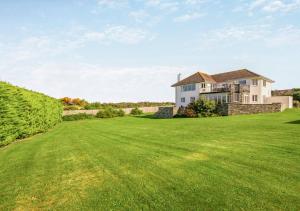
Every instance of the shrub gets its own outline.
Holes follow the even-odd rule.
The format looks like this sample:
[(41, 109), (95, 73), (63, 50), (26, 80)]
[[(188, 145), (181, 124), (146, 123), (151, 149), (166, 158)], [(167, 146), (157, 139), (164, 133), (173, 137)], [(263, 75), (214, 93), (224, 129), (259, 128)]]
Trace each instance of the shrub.
[(195, 110), (193, 104), (188, 105), (184, 110), (184, 114), (183, 112), (184, 117), (191, 118), (198, 117), (198, 115)]
[(293, 107), (298, 108), (300, 108), (300, 101), (293, 101)]
[(130, 113), (132, 115), (139, 115), (143, 114), (143, 111), (139, 109), (136, 107), (137, 108), (133, 108)]
[(124, 111), (120, 109), (116, 109), (109, 107), (108, 107), (104, 109), (99, 111), (96, 115), (97, 118), (106, 118), (121, 117), (125, 116), (125, 112)]
[(62, 111), (62, 103), (58, 100), (50, 97), (43, 94), (31, 91), (21, 88), (14, 86), (4, 82), (0, 82), (0, 146), (8, 144), (14, 140), (20, 138), (24, 138), (37, 133), (43, 132), (52, 127), (61, 121)]
[(63, 120), (66, 121), (74, 121), (87, 119), (91, 119), (95, 118), (92, 114), (80, 113), (78, 114), (63, 116)]
[(93, 103), (88, 104), (83, 108), (89, 110), (101, 109), (102, 107), (101, 103), (97, 102), (95, 102)]
[(205, 98), (201, 97), (196, 101), (192, 104), (193, 111), (194, 110), (199, 116), (203, 117), (216, 116), (217, 112), (216, 111), (217, 106), (215, 101), (209, 100)]
[(213, 101), (208, 100), (205, 98), (199, 98), (198, 100), (192, 103), (191, 103), (186, 107), (181, 107), (179, 108), (175, 117), (207, 117), (218, 116), (218, 105)]
[(300, 91), (294, 91), (293, 95), (293, 99), (296, 101), (300, 101)]

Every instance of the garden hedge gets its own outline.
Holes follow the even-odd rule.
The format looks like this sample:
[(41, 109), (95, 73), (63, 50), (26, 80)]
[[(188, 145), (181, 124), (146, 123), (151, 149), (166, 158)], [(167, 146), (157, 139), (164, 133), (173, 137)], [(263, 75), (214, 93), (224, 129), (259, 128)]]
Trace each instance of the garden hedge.
[(37, 133), (44, 132), (55, 125), (61, 121), (62, 117), (62, 105), (60, 101), (40, 93), (35, 92), (20, 88), (4, 82), (0, 82), (0, 146), (6, 145), (15, 140), (16, 139), (24, 138)]

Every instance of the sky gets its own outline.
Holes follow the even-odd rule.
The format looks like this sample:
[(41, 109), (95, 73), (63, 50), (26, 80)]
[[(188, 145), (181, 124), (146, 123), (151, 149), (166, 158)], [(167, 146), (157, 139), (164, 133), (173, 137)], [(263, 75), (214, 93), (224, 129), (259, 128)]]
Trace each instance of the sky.
[(92, 102), (97, 101), (103, 102), (174, 101), (174, 88), (169, 87), (177, 80), (178, 73), (185, 77), (198, 71), (212, 74), (245, 68), (275, 80), (273, 89), (286, 89), (300, 86), (300, 0), (194, 0), (0, 0), (0, 80), (33, 90), (41, 92), (57, 98), (68, 96), (73, 98), (80, 97)]

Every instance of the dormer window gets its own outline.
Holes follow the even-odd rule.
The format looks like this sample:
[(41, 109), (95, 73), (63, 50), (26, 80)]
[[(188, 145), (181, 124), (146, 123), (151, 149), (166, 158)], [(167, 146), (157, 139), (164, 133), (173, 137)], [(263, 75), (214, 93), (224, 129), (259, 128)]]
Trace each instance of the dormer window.
[(205, 83), (201, 83), (201, 88), (204, 88), (202, 89), (206, 88), (206, 84)]

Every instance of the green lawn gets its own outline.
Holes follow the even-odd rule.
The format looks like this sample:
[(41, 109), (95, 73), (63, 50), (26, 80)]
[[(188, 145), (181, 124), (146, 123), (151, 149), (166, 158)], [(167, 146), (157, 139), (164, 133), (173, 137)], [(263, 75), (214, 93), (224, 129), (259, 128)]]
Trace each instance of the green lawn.
[(128, 117), (111, 119), (64, 122), (48, 132), (0, 149), (0, 210), (24, 210), (49, 209), (80, 210), (84, 209), (105, 210), (268, 210), (300, 210), (300, 110), (290, 110), (283, 113), (198, 119), (153, 119), (145, 117)]

